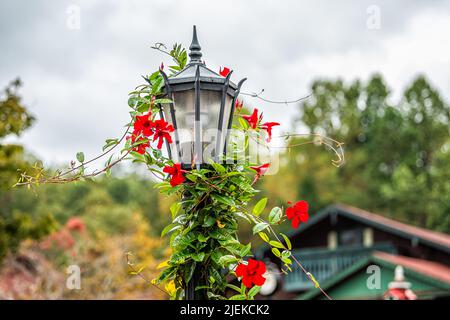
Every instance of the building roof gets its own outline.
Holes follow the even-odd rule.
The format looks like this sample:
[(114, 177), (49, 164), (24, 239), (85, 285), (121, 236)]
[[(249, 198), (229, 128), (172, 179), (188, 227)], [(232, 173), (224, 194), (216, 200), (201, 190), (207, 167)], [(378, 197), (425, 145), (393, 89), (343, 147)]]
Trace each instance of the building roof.
[[(446, 291), (450, 290), (450, 268), (439, 263), (435, 262), (402, 256), (395, 255), (382, 252), (375, 252), (370, 256), (362, 259), (350, 267), (340, 272), (320, 285), (324, 290), (328, 291), (344, 282), (355, 274), (363, 270), (365, 271), (366, 266), (372, 264), (393, 269), (400, 264), (405, 270), (405, 274), (409, 277), (414, 276), (421, 279), (426, 282), (431, 284), (440, 289)], [(313, 299), (321, 295), (320, 290), (312, 289), (299, 296), (299, 299)]]
[(450, 254), (450, 236), (446, 234), (437, 232), (414, 226), (391, 219), (381, 215), (370, 212), (344, 204), (336, 204), (327, 207), (311, 217), (308, 223), (303, 224), (297, 229), (288, 234), (289, 237), (293, 237), (333, 214), (343, 216), (350, 219), (356, 220), (371, 226), (407, 239), (415, 240)]
[(442, 264), (435, 262), (402, 256), (394, 255), (383, 252), (375, 252), (373, 255), (374, 257), (385, 261), (390, 263), (394, 265), (400, 265), (408, 269), (412, 270), (416, 272), (446, 283), (450, 286), (450, 268)]
[(342, 204), (338, 204), (334, 206), (350, 214), (358, 217), (365, 220), (369, 220), (376, 223), (411, 235), (412, 236), (432, 242), (450, 248), (450, 236), (446, 234), (437, 232), (414, 226), (404, 223), (376, 214), (354, 207), (347, 205)]

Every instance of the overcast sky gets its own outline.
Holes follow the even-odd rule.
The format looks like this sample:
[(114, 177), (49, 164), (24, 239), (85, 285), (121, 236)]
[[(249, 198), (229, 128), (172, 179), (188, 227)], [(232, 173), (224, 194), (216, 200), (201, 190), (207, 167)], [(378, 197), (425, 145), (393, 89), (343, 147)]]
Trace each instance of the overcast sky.
[[(192, 25), (196, 23), (204, 60), (211, 69), (227, 66), (235, 70), (233, 79), (248, 78), (243, 91), (252, 92), (265, 88), (265, 98), (280, 100), (295, 99), (308, 93), (308, 87), (315, 78), (365, 79), (374, 72), (381, 72), (394, 92), (394, 100), (417, 73), (424, 73), (449, 101), (450, 93), (450, 1), (298, 1), (166, 1), (92, 1), (47, 1), (0, 0), (0, 86), (4, 87), (9, 81), (18, 76), (23, 80), (24, 86), (21, 92), (28, 107), (37, 119), (36, 124), (19, 139), (29, 150), (48, 163), (72, 160), (77, 151), (85, 151), (87, 158), (100, 152), (104, 139), (119, 136), (128, 120), (127, 93), (143, 81), (139, 76), (149, 72), (168, 59), (149, 47), (156, 42), (190, 44)], [(285, 123), (284, 129), (288, 129), (298, 110), (297, 106), (271, 105), (247, 99), (263, 110), (268, 119)]]

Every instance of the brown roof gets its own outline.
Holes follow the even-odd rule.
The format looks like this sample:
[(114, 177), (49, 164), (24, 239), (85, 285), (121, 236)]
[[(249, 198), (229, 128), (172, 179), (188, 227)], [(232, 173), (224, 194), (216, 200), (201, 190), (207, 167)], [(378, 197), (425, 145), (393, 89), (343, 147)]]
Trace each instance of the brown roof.
[(413, 226), (376, 214), (354, 207), (347, 205), (339, 204), (335, 206), (341, 209), (346, 212), (364, 219), (369, 220), (374, 222), (412, 235), (413, 236), (433, 242), (441, 245), (450, 248), (450, 236), (446, 234), (433, 231), (418, 227)]
[(429, 277), (437, 279), (450, 285), (450, 268), (442, 264), (435, 262), (402, 256), (394, 255), (383, 252), (376, 252), (372, 255), (375, 257), (396, 265), (400, 265), (406, 268)]

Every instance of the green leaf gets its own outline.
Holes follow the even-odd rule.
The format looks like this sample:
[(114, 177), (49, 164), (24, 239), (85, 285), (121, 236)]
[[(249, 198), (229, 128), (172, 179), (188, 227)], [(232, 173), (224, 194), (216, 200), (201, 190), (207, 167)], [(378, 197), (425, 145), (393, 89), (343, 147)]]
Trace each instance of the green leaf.
[(229, 206), (235, 206), (235, 203), (233, 199), (228, 197), (223, 196), (216, 194), (211, 194), (211, 197), (218, 202), (222, 203)]
[(221, 257), (220, 256), (218, 263), (221, 265), (225, 267), (231, 263), (235, 263), (239, 261), (238, 260), (235, 256), (231, 255), (225, 255)]
[(214, 282), (221, 283), (223, 282), (223, 279), (220, 273), (216, 268), (211, 267), (207, 269), (210, 275), (214, 281)]
[(209, 236), (206, 236), (202, 234), (199, 234), (197, 238), (198, 241), (203, 243), (207, 241), (209, 238)]
[(184, 224), (187, 218), (187, 215), (185, 214), (181, 214), (177, 216), (173, 221), (173, 223), (175, 223)]
[(191, 256), (193, 260), (197, 262), (201, 262), (203, 261), (205, 257), (205, 253), (203, 252), (199, 252), (197, 253), (193, 253)]
[(172, 103), (172, 100), (170, 99), (155, 99), (153, 102), (156, 104), (167, 104)]
[(170, 206), (170, 210), (172, 215), (172, 219), (176, 219), (175, 218), (177, 215), (182, 206), (180, 202), (176, 202), (174, 203)]
[(270, 211), (269, 216), (269, 223), (272, 224), (276, 224), (281, 220), (283, 213), (280, 207), (275, 207)]
[(76, 155), (77, 160), (81, 163), (83, 163), (85, 159), (84, 153), (82, 152), (78, 152)]
[(251, 250), (251, 243), (249, 243), (243, 247), (240, 252), (240, 256), (243, 257), (248, 255)]
[(214, 217), (210, 216), (206, 216), (204, 220), (203, 226), (205, 227), (209, 227), (213, 226), (216, 220)]
[(267, 202), (267, 198), (262, 198), (262, 199), (258, 201), (258, 202), (253, 209), (253, 212), (252, 210), (253, 215), (258, 216), (262, 213), (266, 206)]
[(292, 250), (292, 245), (290, 240), (285, 234), (281, 233), (280, 234), (284, 239), (286, 243), (288, 249), (291, 250)]
[[(136, 108), (137, 105), (139, 101), (140, 100), (136, 97), (138, 96), (132, 96), (128, 99), (128, 103), (129, 107), (134, 108), (132, 109)], [(132, 94), (134, 93), (129, 93)]]
[[(171, 264), (184, 264), (186, 260), (190, 257), (190, 254), (185, 251), (178, 251), (172, 255), (171, 260), (170, 259)], [(165, 270), (167, 270), (166, 268)]]
[(226, 168), (220, 164), (219, 163), (211, 162), (212, 165), (216, 172), (221, 173), (222, 173), (226, 172)]
[(271, 250), (273, 254), (277, 257), (280, 257), (281, 255), (280, 251), (278, 251), (280, 250), (276, 248), (272, 248), (272, 250)]
[(246, 130), (250, 127), (249, 126), (246, 120), (240, 117), (238, 119), (239, 124), (241, 125), (242, 129)]
[(240, 288), (232, 284), (226, 284), (226, 287), (228, 287), (238, 292), (240, 292)]
[(110, 147), (114, 145), (117, 145), (118, 144), (118, 140), (116, 139), (108, 139), (104, 142), (106, 143), (103, 147), (103, 151), (104, 151)]
[(248, 216), (247, 216), (243, 213), (239, 211), (235, 211), (234, 213), (233, 211), (233, 214), (239, 217), (244, 219), (245, 220), (249, 223), (251, 223), (251, 221)]
[(186, 175), (185, 177), (189, 180), (193, 182), (196, 182), (197, 180), (197, 176), (192, 174), (186, 174)]
[(248, 295), (249, 299), (253, 300), (256, 295), (257, 294), (258, 294), (261, 288), (260, 286), (256, 286), (252, 287), (248, 292)]
[(277, 241), (273, 240), (268, 242), (270, 243), (269, 244), (274, 247), (282, 249), (284, 249), (284, 245), (281, 243)]
[(246, 300), (246, 295), (242, 294), (238, 294), (240, 295), (235, 295), (230, 297), (229, 300)]
[(235, 240), (229, 232), (228, 232), (224, 229), (217, 229), (212, 232), (208, 233), (211, 237), (220, 241), (226, 241), (231, 240), (231, 241)]
[(259, 233), (260, 232), (267, 228), (269, 225), (269, 224), (265, 222), (261, 222), (257, 224), (253, 227), (253, 234)]
[(291, 252), (287, 250), (284, 250), (281, 254), (282, 258), (289, 258), (291, 256)]
[(194, 262), (189, 265), (188, 265), (186, 270), (185, 271), (185, 279), (184, 279), (187, 284), (191, 279), (194, 273), (196, 266), (196, 262)]
[(178, 229), (182, 227), (181, 226), (176, 224), (170, 224), (168, 225), (163, 229), (161, 233), (161, 237), (164, 237), (165, 235)]
[(145, 156), (137, 152), (133, 151), (131, 151), (130, 154), (134, 159), (133, 161), (140, 162), (144, 162), (145, 164), (146, 160)]
[(269, 242), (269, 238), (267, 234), (263, 232), (259, 232), (258, 234), (261, 238), (263, 241), (268, 242)]

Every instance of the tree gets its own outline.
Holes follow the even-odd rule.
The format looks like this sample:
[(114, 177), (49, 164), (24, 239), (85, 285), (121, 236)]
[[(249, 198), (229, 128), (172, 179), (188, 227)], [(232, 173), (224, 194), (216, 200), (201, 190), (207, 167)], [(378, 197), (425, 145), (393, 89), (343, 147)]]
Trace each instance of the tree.
[[(32, 170), (30, 163), (25, 160), (24, 151), (22, 146), (14, 144), (6, 144), (0, 143), (0, 254), (0, 261), (8, 251), (14, 251), (24, 239), (31, 238), (36, 239), (40, 238), (52, 230), (54, 226), (54, 222), (51, 215), (47, 214), (41, 216), (34, 221), (29, 214), (13, 208), (11, 204), (12, 196), (10, 189), (17, 180), (17, 169), (24, 169)], [(14, 135), (18, 136), (33, 123), (34, 117), (30, 115), (21, 101), (18, 91), (21, 85), (20, 79), (16, 79), (7, 86), (0, 98), (0, 138), (4, 138), (10, 135)]]
[(322, 207), (334, 202), (344, 202), (393, 217), (410, 223), (450, 233), (449, 213), (450, 141), (450, 110), (449, 106), (423, 76), (418, 76), (404, 92), (401, 100), (393, 105), (390, 99), (390, 92), (381, 75), (374, 75), (365, 83), (358, 80), (346, 84), (341, 80), (317, 80), (311, 86), (312, 96), (300, 105), (301, 115), (295, 124), (306, 126), (310, 133), (326, 135), (345, 143), (346, 165), (338, 170), (329, 165), (329, 154), (313, 145), (298, 149), (291, 149), (283, 155), (289, 159), (286, 166), (276, 178), (268, 178), (264, 187), (282, 194), (284, 189), (277, 180), (286, 181), (292, 173), (292, 165), (297, 167), (296, 173), (298, 189), (298, 196)]

